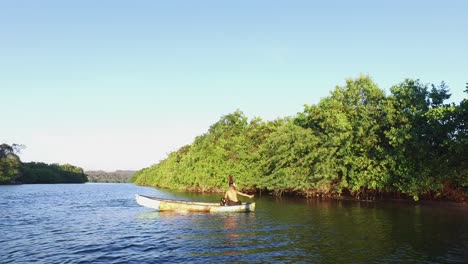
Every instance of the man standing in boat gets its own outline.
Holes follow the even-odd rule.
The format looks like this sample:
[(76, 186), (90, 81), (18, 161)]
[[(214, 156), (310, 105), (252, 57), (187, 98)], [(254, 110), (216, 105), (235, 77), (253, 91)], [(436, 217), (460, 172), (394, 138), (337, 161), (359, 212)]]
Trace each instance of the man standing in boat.
[(249, 198), (253, 198), (255, 196), (253, 195), (249, 195), (241, 192), (236, 189), (236, 186), (231, 175), (229, 175), (229, 187), (225, 194), (224, 198), (226, 199), (226, 205), (230, 206), (231, 205), (239, 205), (242, 203), (241, 202), (237, 197), (238, 194)]

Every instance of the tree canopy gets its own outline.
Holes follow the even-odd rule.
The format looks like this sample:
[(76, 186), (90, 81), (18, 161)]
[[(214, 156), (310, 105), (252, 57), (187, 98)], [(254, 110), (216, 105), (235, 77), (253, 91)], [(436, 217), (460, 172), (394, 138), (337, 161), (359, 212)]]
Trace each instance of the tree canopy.
[(122, 170), (118, 170), (113, 172), (108, 172), (100, 170), (98, 171), (85, 171), (85, 173), (87, 177), (90, 182), (104, 182), (121, 183), (125, 183), (129, 182), (135, 171)]
[(266, 122), (257, 117), (250, 120), (239, 110), (221, 117), (206, 133), (197, 137), (193, 143), (169, 154), (167, 158), (155, 165), (136, 172), (132, 179), (136, 184), (204, 191), (219, 191), (227, 185), (227, 175), (234, 174), (238, 187), (247, 190), (266, 190), (276, 194), (291, 193), (306, 195), (336, 195), (351, 194), (360, 199), (391, 194), (412, 197), (417, 200), (421, 197), (455, 199), (466, 199), (468, 184), (468, 143), (467, 136), (468, 100), (464, 99), (460, 104), (445, 103), (450, 97), (447, 84), (429, 85), (416, 80), (408, 79), (392, 87), (388, 96), (367, 76), (346, 80), (346, 85), (336, 87), (327, 98), (323, 98), (317, 105), (305, 105), (303, 111), (294, 116)]
[(9, 145), (4, 143), (0, 145), (0, 184), (15, 183), (20, 172), (21, 163), (20, 159), (17, 154), (23, 146), (17, 144)]
[(35, 163), (37, 162), (22, 163), (18, 155), (20, 149), (24, 148), (24, 145), (15, 144), (9, 145), (4, 143), (0, 145), (0, 184), (32, 183), (83, 183), (89, 181), (84, 173), (82, 168), (67, 164), (61, 165), (57, 164)]
[(20, 183), (83, 183), (88, 181), (88, 180), (82, 168), (78, 167), (68, 164), (61, 165), (57, 164), (49, 164), (38, 162), (31, 162), (27, 163), (24, 163), (22, 169), (22, 174), (19, 178)]

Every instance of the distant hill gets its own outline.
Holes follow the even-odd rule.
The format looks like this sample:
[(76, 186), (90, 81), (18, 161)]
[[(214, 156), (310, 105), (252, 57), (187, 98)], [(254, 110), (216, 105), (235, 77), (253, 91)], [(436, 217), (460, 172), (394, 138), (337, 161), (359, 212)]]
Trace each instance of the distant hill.
[(119, 170), (112, 172), (107, 172), (100, 170), (96, 171), (85, 171), (86, 176), (87, 175), (89, 183), (90, 182), (105, 182), (124, 183), (129, 182), (135, 171), (125, 170)]

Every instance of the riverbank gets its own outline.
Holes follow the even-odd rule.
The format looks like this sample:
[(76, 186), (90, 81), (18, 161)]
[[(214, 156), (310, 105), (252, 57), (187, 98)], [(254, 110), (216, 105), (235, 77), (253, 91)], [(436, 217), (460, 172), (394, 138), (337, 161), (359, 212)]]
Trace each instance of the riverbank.
[[(345, 190), (340, 194), (315, 191), (302, 192), (298, 191), (279, 190), (270, 190), (251, 188), (244, 188), (239, 191), (251, 194), (261, 195), (266, 195), (280, 197), (295, 197), (307, 199), (316, 198), (321, 198), (341, 200), (364, 201), (368, 202), (385, 201), (400, 202), (420, 204), (442, 203), (447, 204), (453, 203), (454, 204), (468, 205), (468, 195), (459, 190), (445, 189), (438, 195), (431, 193), (420, 195), (416, 201), (414, 197), (397, 192), (388, 192), (362, 191), (358, 193), (352, 193), (348, 190)], [(217, 188), (205, 188), (195, 187), (187, 187), (179, 188), (176, 190), (197, 193), (224, 193), (227, 189)], [(159, 188), (167, 189), (171, 190), (173, 188), (167, 188), (159, 186), (152, 186)]]

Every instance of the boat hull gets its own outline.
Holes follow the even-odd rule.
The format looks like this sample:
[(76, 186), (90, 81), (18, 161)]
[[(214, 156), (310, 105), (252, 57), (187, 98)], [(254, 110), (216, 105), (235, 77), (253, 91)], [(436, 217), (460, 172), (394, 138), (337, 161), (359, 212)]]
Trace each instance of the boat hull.
[(255, 210), (255, 203), (244, 203), (240, 205), (228, 206), (222, 206), (218, 203), (213, 203), (193, 202), (176, 200), (164, 199), (153, 197), (146, 196), (137, 194), (135, 196), (136, 200), (139, 205), (161, 211), (174, 211), (197, 212), (208, 212), (212, 213), (223, 212), (247, 212)]

